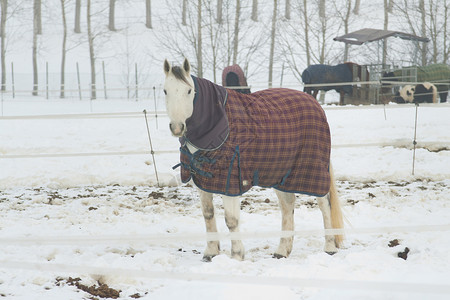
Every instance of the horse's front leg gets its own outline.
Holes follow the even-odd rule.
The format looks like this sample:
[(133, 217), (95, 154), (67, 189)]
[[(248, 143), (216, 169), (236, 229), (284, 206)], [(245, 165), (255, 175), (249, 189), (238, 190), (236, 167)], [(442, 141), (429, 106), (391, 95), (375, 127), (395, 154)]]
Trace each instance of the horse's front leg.
[[(207, 232), (217, 232), (217, 228), (215, 216), (214, 211), (213, 198), (213, 194), (203, 191), (199, 189), (200, 198), (201, 200), (202, 210), (205, 222)], [(219, 241), (208, 241), (207, 246), (204, 252), (203, 261), (210, 261), (214, 256), (218, 255), (220, 250), (220, 246)]]
[[(223, 202), (225, 214), (225, 221), (228, 228), (230, 232), (239, 232), (240, 212), (240, 197), (233, 197), (223, 196)], [(240, 260), (244, 260), (245, 250), (243, 244), (241, 240), (231, 240), (231, 257)]]
[[(294, 216), (295, 194), (291, 193), (282, 192), (276, 189), (276, 193), (279, 199), (279, 204), (281, 209), (282, 217), (282, 231), (294, 231)], [(273, 256), (276, 258), (281, 258), (288, 257), (292, 250), (293, 246), (293, 236), (288, 237), (284, 237), (280, 239), (280, 243), (278, 249)]]

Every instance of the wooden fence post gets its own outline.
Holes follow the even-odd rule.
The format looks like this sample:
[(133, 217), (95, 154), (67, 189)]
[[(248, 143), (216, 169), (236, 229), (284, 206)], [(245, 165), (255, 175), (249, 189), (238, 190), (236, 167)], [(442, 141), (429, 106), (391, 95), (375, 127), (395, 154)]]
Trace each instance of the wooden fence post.
[(77, 72), (78, 86), (79, 96), (79, 100), (82, 100), (82, 98), (81, 85), (80, 80), (79, 65), (77, 61), (76, 66)]
[(107, 98), (107, 93), (106, 82), (105, 67), (104, 61), (102, 61), (103, 76), (104, 90), (104, 97), (106, 101)]
[(46, 98), (48, 101), (49, 97), (49, 81), (48, 66), (48, 62), (46, 62)]
[(14, 66), (12, 61), (11, 63), (11, 71), (12, 87), (12, 94), (14, 100), (15, 97), (15, 87), (14, 72)]
[(135, 63), (135, 98), (137, 102), (138, 100), (138, 78), (137, 63)]

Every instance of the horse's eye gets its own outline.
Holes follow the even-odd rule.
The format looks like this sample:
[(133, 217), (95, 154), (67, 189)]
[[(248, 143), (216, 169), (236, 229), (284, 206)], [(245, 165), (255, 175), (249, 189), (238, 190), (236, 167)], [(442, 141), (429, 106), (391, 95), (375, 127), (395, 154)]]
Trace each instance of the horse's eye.
[(167, 95), (167, 92), (164, 88), (164, 94)]
[(188, 92), (188, 94), (191, 94), (192, 89), (189, 89)]

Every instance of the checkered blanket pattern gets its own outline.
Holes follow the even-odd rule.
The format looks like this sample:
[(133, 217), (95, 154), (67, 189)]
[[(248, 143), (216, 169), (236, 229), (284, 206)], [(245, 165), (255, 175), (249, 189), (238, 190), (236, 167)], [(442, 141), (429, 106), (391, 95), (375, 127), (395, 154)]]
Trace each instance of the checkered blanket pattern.
[(288, 89), (270, 89), (250, 94), (242, 94), (231, 90), (227, 90), (226, 112), (229, 123), (230, 133), (226, 141), (219, 149), (212, 151), (198, 151), (193, 155), (188, 152), (186, 147), (181, 147), (181, 176), (184, 183), (192, 178), (195, 184), (200, 188), (206, 191), (233, 196), (240, 195), (249, 190), (252, 186), (273, 187), (282, 191), (300, 193), (318, 196), (323, 196), (328, 193), (330, 186), (329, 164), (330, 158), (330, 132), (324, 111), (313, 97), (305, 93)]

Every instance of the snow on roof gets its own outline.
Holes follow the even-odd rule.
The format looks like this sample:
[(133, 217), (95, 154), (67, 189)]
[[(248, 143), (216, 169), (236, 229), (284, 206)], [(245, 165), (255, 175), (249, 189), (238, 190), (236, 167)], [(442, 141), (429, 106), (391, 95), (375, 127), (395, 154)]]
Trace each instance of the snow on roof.
[(402, 39), (423, 42), (429, 42), (429, 38), (421, 37), (415, 35), (401, 32), (397, 31), (384, 30), (378, 29), (365, 28), (354, 32), (334, 38), (333, 40), (343, 42), (349, 44), (361, 45), (365, 43), (379, 40), (390, 37), (398, 37)]

